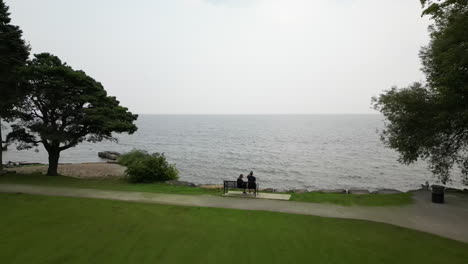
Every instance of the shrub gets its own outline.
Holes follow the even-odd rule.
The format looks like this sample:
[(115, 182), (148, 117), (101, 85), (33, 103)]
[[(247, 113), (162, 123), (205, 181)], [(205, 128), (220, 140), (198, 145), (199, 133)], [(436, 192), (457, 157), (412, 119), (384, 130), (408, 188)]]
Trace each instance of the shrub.
[(119, 163), (123, 165), (127, 166), (126, 173), (129, 181), (135, 183), (148, 183), (160, 181), (174, 180), (178, 179), (178, 171), (175, 166), (175, 164), (170, 164), (168, 163), (164, 154), (157, 153), (149, 154), (148, 152), (139, 150), (135, 150), (123, 155), (119, 159)]
[(124, 166), (127, 166), (137, 161), (142, 160), (150, 154), (146, 151), (142, 150), (133, 150), (129, 152), (122, 155), (118, 158), (118, 163)]

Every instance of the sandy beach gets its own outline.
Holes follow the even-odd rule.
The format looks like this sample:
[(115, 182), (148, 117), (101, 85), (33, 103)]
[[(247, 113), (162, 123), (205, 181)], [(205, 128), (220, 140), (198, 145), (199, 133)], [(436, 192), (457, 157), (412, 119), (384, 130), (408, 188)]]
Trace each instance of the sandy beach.
[[(77, 178), (88, 179), (118, 178), (123, 177), (125, 173), (126, 167), (122, 166), (118, 164), (114, 164), (102, 162), (96, 163), (88, 163), (66, 164), (59, 164), (58, 171), (60, 175), (68, 176)], [(18, 173), (31, 173), (38, 172), (46, 174), (48, 165), (38, 165), (34, 166), (25, 166), (6, 169), (11, 171), (15, 171)]]

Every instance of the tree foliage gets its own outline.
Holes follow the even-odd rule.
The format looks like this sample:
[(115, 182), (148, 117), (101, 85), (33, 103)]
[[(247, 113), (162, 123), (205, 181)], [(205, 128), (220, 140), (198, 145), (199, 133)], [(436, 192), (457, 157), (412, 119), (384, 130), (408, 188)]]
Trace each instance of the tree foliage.
[(170, 164), (168, 163), (164, 154), (157, 153), (149, 154), (148, 152), (140, 150), (134, 150), (121, 156), (118, 161), (121, 165), (127, 166), (126, 173), (129, 181), (135, 183), (150, 183), (159, 181), (176, 180), (178, 177), (178, 171), (174, 164)]
[(138, 117), (127, 110), (127, 108), (120, 106), (115, 97), (108, 96), (102, 85), (81, 71), (74, 70), (57, 57), (47, 53), (37, 54), (21, 71), (22, 78), (20, 85), (27, 93), (24, 101), (15, 108), (15, 115), (19, 121), (12, 125), (12, 131), (7, 137), (9, 141), (18, 141), (18, 149), (27, 149), (42, 143), (49, 154), (49, 175), (57, 175), (57, 166), (60, 152), (75, 146), (83, 141), (96, 142), (104, 140), (114, 140), (113, 132), (120, 133), (124, 132), (133, 133), (138, 129), (133, 123)]
[(400, 154), (400, 162), (407, 164), (412, 163), (420, 159), (428, 161), (430, 169), (444, 184), (449, 180), (454, 165), (458, 165), (463, 175), (468, 179), (468, 0), (447, 0), (443, 1), (421, 0), (423, 7), (423, 16), (430, 16), (434, 23), (429, 27), (430, 37), (430, 43), (421, 49), (420, 56), (427, 81), (423, 84), (415, 83), (403, 89), (393, 88), (373, 100), (374, 108), (382, 112), (386, 119), (385, 129), (382, 133), (382, 139), (387, 146), (397, 150)]
[(6, 5), (3, 0), (0, 0), (0, 99), (0, 116), (5, 117), (11, 108), (13, 103), (17, 102), (18, 96), (17, 92), (18, 88), (18, 76), (17, 71), (19, 67), (24, 66), (29, 55), (29, 47), (22, 38), (22, 32), (19, 27), (11, 24), (9, 9)]
[(13, 104), (21, 100), (22, 97), (19, 91), (18, 82), (18, 76), (17, 71), (19, 67), (24, 66), (29, 55), (29, 47), (22, 38), (22, 32), (19, 27), (11, 24), (9, 9), (6, 5), (3, 0), (0, 0), (0, 171), (2, 168), (2, 158), (3, 140), (1, 132), (1, 123), (2, 119), (10, 117), (11, 111)]

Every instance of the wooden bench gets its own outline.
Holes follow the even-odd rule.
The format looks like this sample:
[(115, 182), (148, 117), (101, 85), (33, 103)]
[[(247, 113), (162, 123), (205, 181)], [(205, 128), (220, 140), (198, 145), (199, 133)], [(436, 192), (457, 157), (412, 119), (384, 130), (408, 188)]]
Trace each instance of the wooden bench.
[[(244, 188), (238, 188), (237, 183), (237, 181), (226, 181), (225, 179), (224, 184), (224, 194), (228, 193), (229, 189), (239, 189), (244, 190)], [(256, 197), (258, 193), (259, 185), (260, 184), (256, 183), (256, 187), (254, 188), (249, 188), (249, 184), (247, 181), (247, 187), (246, 189), (250, 190), (254, 190), (254, 193), (255, 197)]]

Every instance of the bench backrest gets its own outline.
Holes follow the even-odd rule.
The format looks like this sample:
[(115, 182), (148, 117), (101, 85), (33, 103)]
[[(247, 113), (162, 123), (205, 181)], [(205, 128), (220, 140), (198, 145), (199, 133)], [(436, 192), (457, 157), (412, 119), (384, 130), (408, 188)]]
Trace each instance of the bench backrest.
[(227, 188), (237, 188), (237, 181), (224, 181), (224, 187)]

